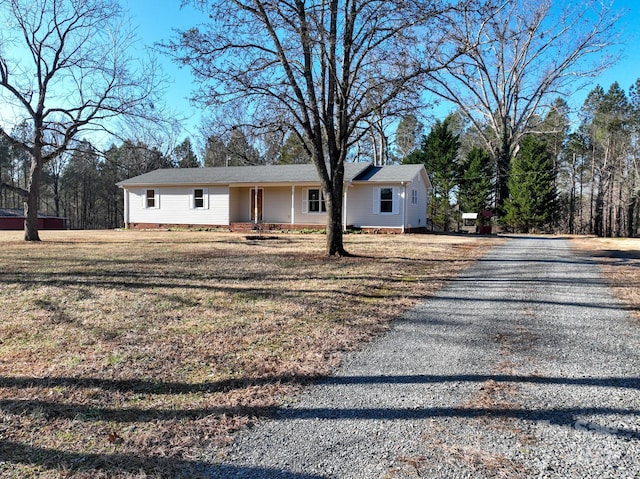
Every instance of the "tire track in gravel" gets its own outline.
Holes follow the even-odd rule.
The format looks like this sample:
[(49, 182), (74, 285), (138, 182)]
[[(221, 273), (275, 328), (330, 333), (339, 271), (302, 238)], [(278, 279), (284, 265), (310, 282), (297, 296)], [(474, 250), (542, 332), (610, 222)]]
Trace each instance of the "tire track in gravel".
[(640, 478), (640, 342), (637, 327), (608, 292), (593, 262), (576, 257), (564, 239), (515, 238), (491, 252), (436, 296), (423, 303), (395, 325), (392, 331), (346, 361), (336, 375), (313, 387), (275, 417), (238, 436), (234, 445), (211, 460), (218, 463), (207, 472), (207, 477), (290, 478), (523, 478)]

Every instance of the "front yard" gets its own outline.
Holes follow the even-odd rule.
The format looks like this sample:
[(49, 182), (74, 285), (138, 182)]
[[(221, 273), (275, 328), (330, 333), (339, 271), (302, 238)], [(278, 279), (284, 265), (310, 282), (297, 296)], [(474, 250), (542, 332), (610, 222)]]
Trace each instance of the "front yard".
[(200, 232), (41, 232), (42, 244), (25, 244), (21, 232), (0, 232), (3, 261), (0, 288), (0, 476), (17, 478), (176, 477), (193, 477), (202, 461), (231, 439), (231, 434), (265, 415), (294, 396), (303, 385), (330, 372), (345, 351), (353, 350), (385, 330), (391, 321), (436, 289), (501, 239), (457, 236), (411, 235), (346, 235), (345, 246), (356, 258), (325, 258), (323, 235), (285, 235), (270, 239), (248, 240), (242, 235)]

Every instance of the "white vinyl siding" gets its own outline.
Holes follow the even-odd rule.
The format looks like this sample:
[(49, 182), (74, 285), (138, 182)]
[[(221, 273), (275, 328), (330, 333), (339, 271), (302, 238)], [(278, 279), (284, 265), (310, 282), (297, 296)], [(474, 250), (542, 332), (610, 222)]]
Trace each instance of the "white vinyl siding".
[[(291, 191), (291, 187), (287, 186), (281, 187), (268, 187), (264, 189), (263, 210), (263, 217), (265, 222), (272, 223), (276, 223), (289, 224), (291, 221), (291, 203), (292, 199)], [(299, 207), (296, 203), (296, 211)]]
[[(263, 192), (262, 205), (262, 221), (265, 223), (278, 223), (289, 224), (291, 221), (291, 187), (287, 186), (258, 188)], [(230, 189), (230, 222), (249, 222), (251, 217), (251, 192), (254, 188), (241, 187)], [(299, 203), (295, 204), (297, 213), (300, 209)]]
[[(380, 214), (380, 186), (376, 186), (362, 183), (360, 184), (352, 184), (348, 191), (347, 208), (347, 223), (352, 226), (366, 228), (402, 228), (402, 215), (390, 213)], [(396, 190), (398, 197), (400, 194), (401, 188), (390, 186)], [(399, 197), (396, 201), (396, 209), (400, 212), (399, 201)]]
[[(130, 212), (129, 223), (135, 223), (203, 225), (229, 225), (229, 187), (212, 187), (204, 188), (182, 187), (168, 187), (164, 187), (152, 189), (156, 192), (155, 208), (147, 208), (147, 192), (150, 188), (130, 189)], [(206, 191), (203, 200), (206, 207), (200, 208), (194, 208), (194, 189), (202, 189)]]
[[(427, 197), (427, 186), (420, 175), (418, 175), (405, 185), (380, 185), (374, 185), (359, 183), (355, 183), (349, 188), (347, 206), (347, 223), (351, 226), (366, 228), (396, 228), (401, 229), (404, 219), (406, 228), (418, 228), (426, 226), (427, 207), (425, 201)], [(392, 188), (393, 195), (392, 213), (385, 213), (380, 211), (381, 188)], [(402, 196), (405, 191), (408, 196), (404, 208), (401, 204), (405, 200)], [(417, 204), (413, 204), (413, 190), (416, 191)]]
[(406, 228), (424, 228), (427, 224), (427, 206), (428, 196), (427, 185), (417, 177), (411, 184), (407, 186), (407, 191), (411, 191), (411, 201), (407, 203), (406, 220)]

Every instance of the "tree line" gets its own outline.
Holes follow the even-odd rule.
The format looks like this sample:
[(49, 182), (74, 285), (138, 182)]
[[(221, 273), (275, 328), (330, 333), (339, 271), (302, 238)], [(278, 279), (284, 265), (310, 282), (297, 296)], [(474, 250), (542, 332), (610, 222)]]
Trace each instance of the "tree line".
[[(273, 138), (266, 152), (238, 129), (227, 138), (211, 134), (201, 141), (203, 145), (198, 154), (189, 137), (167, 152), (138, 140), (126, 140), (118, 145), (113, 144), (104, 151), (86, 140), (78, 142), (54, 160), (47, 163), (43, 170), (39, 211), (44, 214), (66, 218), (67, 227), (73, 229), (108, 229), (121, 227), (123, 223), (123, 193), (115, 184), (120, 181), (160, 168), (212, 167), (306, 163), (310, 160), (290, 136), (284, 136), (278, 145)], [(28, 188), (31, 159), (22, 149), (13, 146), (6, 140), (0, 137), (0, 208), (22, 210)], [(28, 123), (22, 123), (11, 132), (15, 136), (27, 136), (31, 134)]]
[[(491, 166), (492, 203), (502, 219), (521, 218), (527, 204), (520, 196), (531, 193), (520, 185), (550, 146), (540, 149), (542, 114), (550, 114), (549, 101), (560, 93), (570, 94), (576, 81), (597, 75), (612, 63), (621, 13), (611, 4), (593, 0), (557, 4), (549, 0), (457, 0), (453, 1), (349, 0), (307, 1), (215, 0), (210, 2), (184, 1), (201, 12), (203, 21), (157, 46), (161, 52), (192, 71), (198, 86), (191, 99), (210, 114), (217, 134), (205, 136), (200, 163), (214, 166), (309, 161), (315, 165), (327, 207), (327, 255), (345, 255), (341, 226), (344, 162), (365, 159), (379, 165), (413, 155), (411, 139), (420, 128), (412, 116), (428, 107), (432, 97), (455, 105), (459, 119), (454, 135), (463, 147), (469, 135), (475, 135), (474, 149), (447, 156), (458, 159), (453, 181), (445, 160), (432, 173), (436, 186), (433, 216), (445, 229), (450, 227), (450, 199), (470, 202), (476, 178)], [(36, 211), (44, 207), (69, 216), (71, 226), (112, 225), (118, 208), (90, 213), (91, 205), (115, 196), (97, 178), (116, 178), (153, 166), (195, 165), (194, 157), (174, 159), (174, 151), (160, 153), (161, 142), (134, 140), (126, 133), (141, 128), (157, 138), (176, 125), (176, 117), (163, 106), (162, 94), (165, 81), (153, 57), (140, 58), (132, 28), (117, 0), (17, 0), (0, 4), (0, 17), (6, 27), (0, 33), (0, 137), (3, 141), (3, 203), (14, 202), (21, 194), (25, 208), (25, 241), (39, 241)], [(584, 191), (569, 193), (569, 228), (585, 227), (604, 235), (634, 228), (626, 195), (615, 187), (625, 172), (616, 155), (622, 141), (598, 111), (592, 124), (590, 152), (575, 151), (576, 164), (586, 161), (591, 167), (574, 187), (588, 187), (589, 207), (578, 202), (588, 196)], [(552, 153), (555, 196), (562, 203), (561, 152), (564, 138)], [(88, 140), (96, 133), (117, 136), (119, 145), (98, 153)], [(508, 225), (513, 228), (560, 227), (557, 210), (553, 220), (542, 218)], [(402, 132), (391, 142), (387, 131), (399, 122)], [(96, 174), (92, 191), (79, 178)], [(528, 155), (530, 164), (518, 165)]]
[[(640, 183), (638, 163), (640, 140), (640, 78), (627, 92), (614, 82), (607, 90), (598, 85), (590, 92), (578, 112), (574, 113), (563, 99), (558, 98), (543, 116), (537, 118), (530, 133), (522, 139), (506, 174), (508, 195), (498, 216), (502, 227), (515, 232), (549, 232), (606, 236), (636, 236), (640, 225)], [(307, 163), (311, 161), (293, 135), (272, 135), (268, 141), (254, 137), (238, 128), (226, 138), (212, 134), (200, 140), (199, 155), (188, 137), (168, 153), (140, 142), (126, 141), (102, 152), (85, 140), (45, 166), (40, 210), (45, 214), (66, 217), (69, 229), (116, 228), (122, 226), (122, 192), (114, 185), (120, 181), (158, 168), (211, 167)], [(422, 134), (423, 125), (411, 114), (402, 118), (385, 154), (386, 163), (424, 163), (434, 188), (428, 214), (436, 230), (453, 231), (459, 228), (461, 212), (480, 212), (496, 209), (497, 167), (495, 158), (485, 148), (477, 130), (457, 111), (436, 122), (427, 134)], [(28, 181), (30, 160), (25, 153), (0, 138), (0, 178), (4, 188), (0, 189), (0, 208), (21, 208)], [(29, 135), (27, 123), (16, 126), (15, 136)]]
[[(606, 90), (599, 85), (590, 91), (579, 111), (573, 113), (565, 100), (558, 98), (543, 115), (533, 118), (528, 132), (516, 145), (515, 153), (506, 168), (498, 166), (498, 159), (485, 149), (477, 129), (464, 120), (464, 115), (456, 113), (436, 123), (416, 148), (401, 160), (405, 163), (424, 163), (433, 184), (433, 197), (429, 208), (435, 229), (446, 231), (454, 229), (459, 225), (461, 212), (481, 213), (490, 209), (499, 217), (499, 224), (509, 231), (522, 232), (551, 232), (575, 234), (591, 234), (610, 237), (637, 236), (640, 223), (640, 179), (639, 175), (640, 115), (640, 79), (626, 92), (615, 82)], [(503, 180), (507, 191), (503, 203), (499, 203), (499, 185)]]

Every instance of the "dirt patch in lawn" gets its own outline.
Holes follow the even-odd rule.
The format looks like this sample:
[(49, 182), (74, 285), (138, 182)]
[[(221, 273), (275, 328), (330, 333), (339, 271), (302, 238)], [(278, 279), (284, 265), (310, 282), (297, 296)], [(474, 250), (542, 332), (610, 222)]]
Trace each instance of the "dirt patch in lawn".
[(573, 239), (572, 243), (577, 250), (598, 262), (601, 266), (603, 275), (609, 283), (614, 293), (640, 322), (640, 238), (612, 238), (578, 237)]
[(248, 241), (241, 235), (199, 232), (99, 232), (41, 232), (43, 243), (24, 243), (19, 232), (0, 232), (0, 247), (4, 258), (0, 286), (0, 477), (87, 478), (197, 477), (198, 470), (234, 432), (267, 415), (297, 394), (302, 386), (331, 372), (344, 352), (353, 350), (387, 329), (391, 321), (433, 292), (501, 239), (457, 236), (407, 235), (346, 235), (345, 246), (356, 257), (328, 258), (323, 255), (324, 235), (281, 235), (266, 241)]

